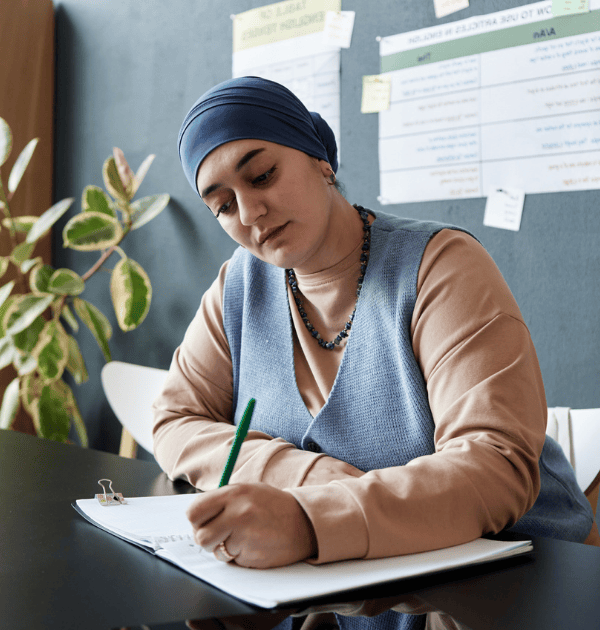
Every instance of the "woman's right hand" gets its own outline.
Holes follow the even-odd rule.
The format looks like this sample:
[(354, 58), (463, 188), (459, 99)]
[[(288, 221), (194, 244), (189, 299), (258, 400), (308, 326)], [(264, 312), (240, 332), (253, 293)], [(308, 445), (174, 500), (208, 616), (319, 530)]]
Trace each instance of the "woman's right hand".
[(352, 465), (332, 457), (325, 456), (317, 459), (309, 470), (302, 483), (302, 486), (320, 485), (324, 485), (332, 481), (346, 479), (349, 477), (362, 477), (365, 473)]

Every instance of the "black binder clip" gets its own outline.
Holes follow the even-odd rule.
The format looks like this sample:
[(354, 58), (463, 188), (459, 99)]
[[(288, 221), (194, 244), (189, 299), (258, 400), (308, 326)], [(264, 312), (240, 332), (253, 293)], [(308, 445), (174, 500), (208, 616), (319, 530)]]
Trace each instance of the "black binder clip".
[[(112, 481), (108, 479), (102, 479), (97, 482), (102, 486), (104, 492), (101, 494), (96, 494), (95, 497), (101, 505), (106, 507), (123, 504), (127, 504), (121, 493), (114, 492), (112, 485)], [(102, 482), (108, 482), (110, 491), (108, 494), (105, 487)]]

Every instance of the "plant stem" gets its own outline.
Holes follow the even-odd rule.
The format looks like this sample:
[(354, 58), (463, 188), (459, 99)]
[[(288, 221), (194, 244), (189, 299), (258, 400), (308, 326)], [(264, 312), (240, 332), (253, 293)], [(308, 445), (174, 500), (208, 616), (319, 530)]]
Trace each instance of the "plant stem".
[[(3, 211), (5, 216), (9, 221), (9, 234), (13, 251), (17, 247), (18, 243), (16, 236), (16, 231), (14, 221), (11, 215), (7, 197), (5, 193), (1, 176), (0, 179), (0, 202), (2, 202)], [(23, 274), (19, 265), (15, 265), (18, 270), (18, 281), (21, 291), (23, 294), (27, 293), (27, 287), (25, 279), (25, 274)]]
[(68, 296), (64, 295), (61, 298), (59, 303), (57, 307), (54, 312), (54, 317), (53, 319), (57, 322), (58, 322), (63, 310), (67, 297)]
[(117, 245), (113, 245), (113, 246), (106, 250), (100, 257), (94, 265), (82, 276), (82, 280), (85, 282), (95, 273), (110, 256), (115, 250), (116, 246)]
[(103, 264), (118, 247), (130, 230), (131, 222), (130, 218), (126, 223), (124, 231), (122, 236), (119, 241), (108, 249), (103, 252), (103, 253), (97, 261), (82, 277), (82, 279), (85, 283)]
[(3, 184), (0, 176), (0, 200), (3, 204), (3, 210), (5, 215), (9, 220), (9, 229), (11, 241), (14, 250), (17, 245), (16, 236), (16, 232), (13, 219), (12, 218), (9, 207), (8, 200), (5, 194)]

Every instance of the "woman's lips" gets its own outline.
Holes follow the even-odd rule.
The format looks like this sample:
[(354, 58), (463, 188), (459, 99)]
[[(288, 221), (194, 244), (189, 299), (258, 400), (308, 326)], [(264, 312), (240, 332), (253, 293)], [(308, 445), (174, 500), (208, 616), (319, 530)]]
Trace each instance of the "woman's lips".
[(288, 221), (284, 224), (274, 229), (270, 232), (263, 238), (259, 240), (259, 244), (263, 244), (275, 239), (283, 232), (289, 223)]

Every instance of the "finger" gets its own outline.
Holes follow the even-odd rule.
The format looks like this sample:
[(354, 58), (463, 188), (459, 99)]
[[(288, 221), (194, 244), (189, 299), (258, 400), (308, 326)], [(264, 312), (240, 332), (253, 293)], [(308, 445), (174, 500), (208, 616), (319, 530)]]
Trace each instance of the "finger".
[(232, 533), (232, 527), (227, 518), (221, 512), (217, 517), (195, 530), (194, 535), (195, 542), (208, 552), (213, 553), (218, 545), (223, 541), (228, 539)]
[(226, 540), (218, 544), (215, 548), (213, 553), (217, 560), (228, 563), (235, 562), (236, 556), (230, 552), (227, 547)]
[(211, 491), (199, 495), (190, 505), (186, 511), (186, 516), (195, 528), (199, 528), (208, 523), (224, 510), (225, 503), (224, 496), (216, 491)]

